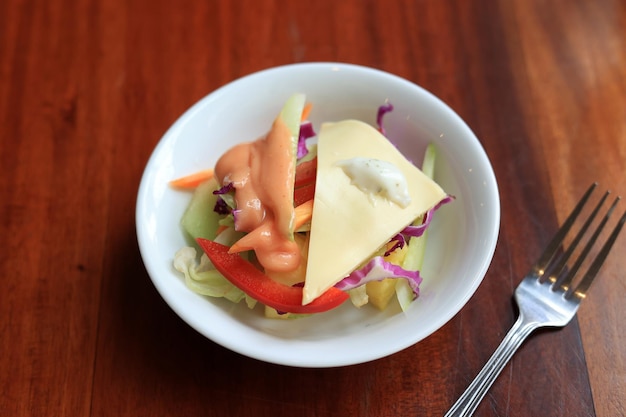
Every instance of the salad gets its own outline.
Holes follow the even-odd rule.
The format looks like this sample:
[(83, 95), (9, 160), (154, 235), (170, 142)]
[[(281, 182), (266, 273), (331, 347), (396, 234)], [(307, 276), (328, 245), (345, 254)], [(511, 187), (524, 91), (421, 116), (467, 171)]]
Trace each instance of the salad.
[(389, 102), (379, 107), (376, 128), (355, 119), (323, 124), (317, 129), (307, 118), (313, 108), (302, 94), (295, 94), (287, 100), (267, 134), (260, 139), (235, 145), (219, 158), (214, 167), (171, 181), (174, 188), (193, 190), (193, 196), (181, 220), (181, 227), (191, 243), (174, 254), (174, 268), (184, 275), (186, 286), (202, 295), (225, 298), (235, 303), (244, 302), (252, 309), (258, 303), (264, 304), (266, 316), (284, 318), (323, 312), (336, 308), (349, 299), (357, 308), (370, 303), (383, 311), (395, 296), (402, 309), (406, 309), (419, 296), (420, 273), (429, 225), (436, 210), (442, 205), (452, 200), (433, 180), (436, 150), (432, 144), (427, 147), (421, 170), (406, 159), (385, 136), (383, 117), (394, 108)]

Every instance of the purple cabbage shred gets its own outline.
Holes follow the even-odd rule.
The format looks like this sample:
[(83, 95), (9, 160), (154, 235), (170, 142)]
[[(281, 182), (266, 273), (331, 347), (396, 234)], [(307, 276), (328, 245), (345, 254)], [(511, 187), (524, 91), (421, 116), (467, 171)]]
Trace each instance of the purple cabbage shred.
[(304, 121), (300, 126), (297, 153), (297, 160), (307, 155), (309, 151), (306, 145), (306, 140), (312, 137), (316, 136), (312, 123), (308, 121)]
[[(213, 211), (219, 214), (226, 215), (230, 213), (231, 209), (225, 201), (220, 197), (216, 201)], [(221, 195), (226, 194), (231, 191), (234, 190), (234, 186), (232, 182), (231, 182), (217, 190), (213, 191), (213, 195)]]
[(213, 194), (218, 195), (226, 194), (231, 191), (235, 188), (233, 183), (231, 182), (230, 182), (217, 190), (213, 191)]
[(425, 213), (424, 218), (422, 223), (418, 225), (410, 225), (404, 228), (400, 233), (400, 234), (411, 237), (418, 237), (422, 236), (430, 224), (435, 211), (445, 204), (448, 203), (454, 199), (454, 196), (447, 195), (436, 205)]
[(422, 281), (419, 271), (410, 271), (392, 263), (385, 261), (382, 256), (376, 256), (361, 268), (354, 271), (344, 279), (335, 284), (336, 288), (346, 291), (360, 286), (373, 281), (380, 281), (387, 278), (405, 278), (412, 290), (415, 298), (419, 295), (419, 286)]
[(394, 242), (393, 246), (387, 250), (384, 254), (385, 257), (390, 255), (391, 253), (397, 249), (402, 249), (405, 245), (406, 241), (404, 236), (400, 233), (399, 233), (392, 238), (391, 238), (390, 242)]
[(231, 211), (231, 212), (233, 216), (234, 226), (235, 230), (239, 230), (238, 227), (238, 216), (241, 212), (241, 209), (235, 209)]
[(381, 105), (378, 110), (377, 115), (377, 119), (376, 119), (378, 127), (378, 130), (385, 136), (386, 136), (386, 132), (384, 128), (383, 121), (384, 116), (389, 112), (391, 112), (394, 108), (392, 104), (386, 100), (385, 104)]
[(219, 197), (216, 202), (213, 211), (219, 214), (226, 215), (228, 215), (231, 211), (230, 207), (227, 204), (221, 197)]

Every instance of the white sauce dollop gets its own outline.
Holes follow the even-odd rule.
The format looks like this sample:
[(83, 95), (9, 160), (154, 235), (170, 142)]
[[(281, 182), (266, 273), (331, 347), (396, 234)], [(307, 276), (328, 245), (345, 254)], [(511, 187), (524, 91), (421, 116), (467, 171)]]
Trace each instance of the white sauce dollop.
[(389, 162), (377, 159), (369, 158), (356, 157), (349, 159), (343, 160), (336, 162), (336, 165), (343, 169), (344, 173), (351, 179), (351, 183), (357, 187), (362, 191), (371, 195), (380, 195), (401, 207), (405, 208), (410, 204), (411, 200), (406, 179), (403, 173), (393, 164)]

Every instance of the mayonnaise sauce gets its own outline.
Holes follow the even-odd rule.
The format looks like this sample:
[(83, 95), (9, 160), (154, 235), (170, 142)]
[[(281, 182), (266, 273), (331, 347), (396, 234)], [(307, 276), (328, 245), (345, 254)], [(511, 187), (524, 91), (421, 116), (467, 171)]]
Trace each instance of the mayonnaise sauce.
[(236, 251), (253, 249), (260, 264), (269, 272), (280, 272), (293, 271), (300, 265), (301, 255), (298, 245), (293, 239), (293, 230), (294, 212), (293, 201), (295, 166), (291, 145), (291, 133), (281, 118), (277, 118), (270, 131), (266, 136), (255, 141), (234, 146), (219, 159), (215, 167), (215, 175), (220, 184), (226, 185), (232, 182), (235, 189), (236, 213), (236, 230), (248, 233), (232, 246)]
[(342, 168), (346, 175), (351, 179), (351, 183), (356, 186), (362, 191), (371, 195), (380, 195), (401, 207), (405, 208), (412, 202), (409, 194), (407, 181), (401, 170), (393, 164), (384, 160), (356, 157), (336, 162), (336, 165)]

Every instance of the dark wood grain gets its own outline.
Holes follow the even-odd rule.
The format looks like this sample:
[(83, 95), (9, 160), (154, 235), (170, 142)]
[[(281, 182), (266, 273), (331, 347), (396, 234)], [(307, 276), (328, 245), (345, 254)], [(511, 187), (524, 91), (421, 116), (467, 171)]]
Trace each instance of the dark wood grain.
[[(620, 193), (626, 190), (626, 4), (620, 0), (529, 1), (320, 1), (312, 2), (236, 1), (166, 1), (6, 0), (0, 3), (0, 232), (3, 239), (0, 266), (3, 288), (0, 292), (0, 415), (133, 416), (137, 415), (278, 416), (440, 416), (450, 407), (488, 358), (516, 318), (511, 296), (516, 284), (590, 182), (594, 180)], [(501, 232), (493, 264), (478, 291), (462, 311), (434, 335), (405, 351), (370, 363), (335, 369), (300, 369), (267, 364), (232, 353), (197, 334), (169, 309), (151, 284), (139, 256), (134, 230), (134, 204), (143, 167), (159, 138), (186, 108), (219, 86), (262, 68), (302, 61), (338, 61), (373, 66), (402, 76), (437, 94), (464, 118), (480, 139), (493, 164), (500, 187), (502, 210)], [(574, 322), (563, 330), (538, 332), (513, 359), (478, 410), (479, 416), (618, 416), (626, 413), (625, 291), (626, 240), (620, 240)]]

